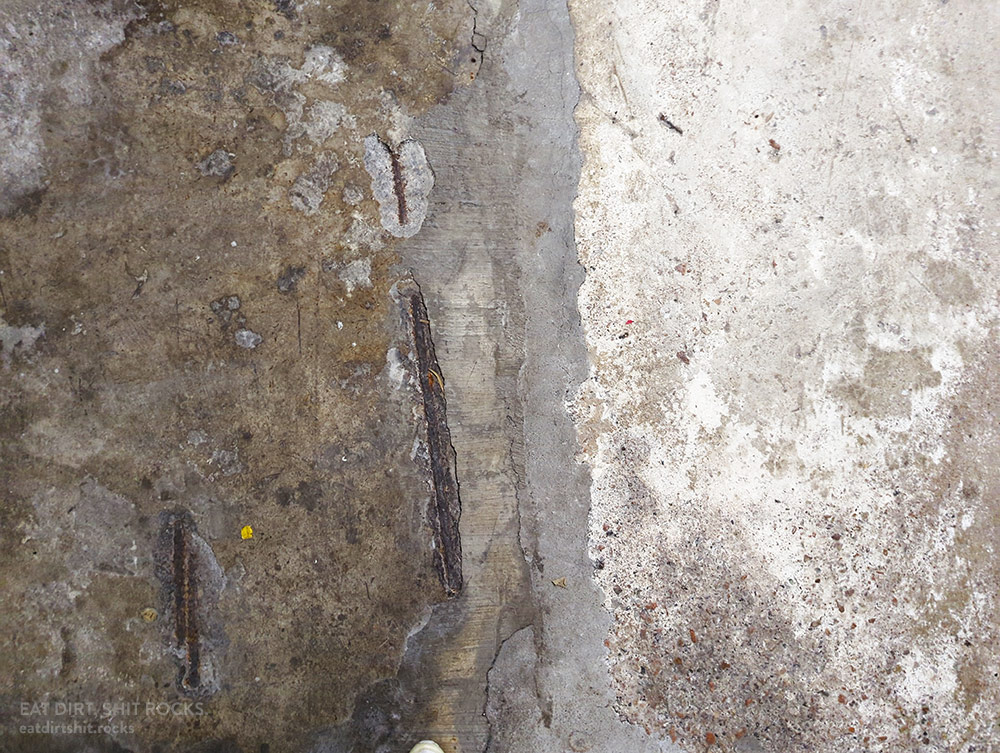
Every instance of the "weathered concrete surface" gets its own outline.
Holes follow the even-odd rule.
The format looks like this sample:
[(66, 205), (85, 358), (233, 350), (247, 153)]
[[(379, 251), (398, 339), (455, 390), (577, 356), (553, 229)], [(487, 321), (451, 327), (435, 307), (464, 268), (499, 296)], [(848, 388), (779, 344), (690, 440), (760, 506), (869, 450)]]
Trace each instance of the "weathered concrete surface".
[[(365, 137), (374, 132), (396, 144), (398, 127), (473, 80), (480, 56), (473, 43), (474, 11), (462, 0), (429, 6), (372, 2), (359, 14), (354, 4), (236, 3), (3, 3), (2, 110), (4, 188), (0, 238), (0, 454), (2, 509), (0, 568), (0, 701), (4, 750), (302, 750), (325, 745), (325, 731), (351, 718), (357, 696), (381, 679), (395, 676), (409, 636), (446, 595), (434, 566), (430, 467), (413, 338), (390, 291), (400, 276), (392, 236), (382, 231), (363, 158)], [(44, 723), (118, 725), (94, 734), (35, 733)]]
[(590, 547), (614, 622), (607, 639), (619, 713), (685, 749), (983, 751), (1000, 748), (1000, 620), (997, 615), (1000, 458), (997, 451), (998, 255), (996, 6), (962, 2), (663, 3), (572, 1), (582, 98), (578, 111), (584, 164), (576, 207), (577, 242), (588, 275), (579, 297), (594, 372), (575, 400), (583, 456), (594, 468)]
[[(476, 86), (464, 89), (414, 123), (409, 134), (423, 144), (436, 173), (430, 211), (421, 232), (399, 250), (419, 278), (435, 281), (425, 286), (442, 362), (448, 364), (449, 411), (462, 485), (466, 588), (457, 601), (437, 607), (424, 635), (415, 637), (400, 676), (402, 688), (426, 687), (434, 701), (415, 715), (411, 728), (426, 729), (451, 751), (654, 751), (663, 745), (617, 715), (604, 661), (608, 615), (603, 611), (586, 546), (589, 478), (585, 467), (575, 462), (576, 436), (565, 400), (587, 375), (587, 359), (574, 298), (582, 277), (573, 242), (572, 202), (580, 172), (572, 113), (580, 94), (572, 72), (572, 35), (567, 8), (558, 2), (478, 3), (477, 25), (487, 48)], [(429, 682), (411, 670), (427, 666)]]
[[(758, 5), (573, 2), (576, 43), (565, 3), (538, 0), (425, 3), (9, 3), (0, 6), (0, 171), (0, 495), (0, 703), (4, 750), (400, 752), (431, 736), (449, 753), (526, 751), (807, 750), (989, 750), (997, 744), (997, 646), (996, 265), (994, 61), (983, 57), (996, 11), (941, 5), (806, 3), (767, 13)], [(448, 600), (435, 567), (433, 460), (427, 441), (427, 397), (446, 401), (461, 501), (461, 593)], [(440, 370), (415, 353), (414, 322), (393, 286), (410, 274), (421, 284)], [(74, 736), (16, 732), (43, 721), (124, 723), (133, 729)], [(147, 712), (146, 703), (199, 702), (201, 714)], [(58, 715), (55, 702), (97, 705)], [(455, 549), (444, 584), (454, 591)]]

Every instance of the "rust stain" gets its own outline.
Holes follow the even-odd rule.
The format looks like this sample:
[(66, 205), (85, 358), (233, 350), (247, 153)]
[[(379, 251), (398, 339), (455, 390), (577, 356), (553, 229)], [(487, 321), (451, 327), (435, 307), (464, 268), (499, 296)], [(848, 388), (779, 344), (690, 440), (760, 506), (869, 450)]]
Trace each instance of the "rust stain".
[(387, 144), (383, 142), (391, 162), (394, 190), (397, 200), (398, 221), (401, 225), (405, 225), (407, 221), (407, 206), (405, 192), (406, 182), (398, 156), (395, 151)]
[(433, 488), (433, 502), (429, 517), (434, 536), (435, 548), (435, 565), (445, 592), (452, 597), (462, 590), (462, 554), (459, 527), (461, 504), (455, 468), (455, 454), (447, 422), (444, 384), (434, 348), (429, 318), (420, 288), (415, 281), (407, 280), (399, 285), (401, 300), (405, 302), (406, 316), (411, 326), (413, 348), (416, 359), (426, 426), (426, 434)]
[(197, 548), (193, 540), (195, 525), (190, 513), (184, 510), (165, 513), (161, 539), (166, 569), (161, 575), (173, 613), (171, 638), (179, 660), (177, 687), (184, 693), (193, 694), (201, 692), (202, 685), (200, 627), (198, 623), (198, 563)]

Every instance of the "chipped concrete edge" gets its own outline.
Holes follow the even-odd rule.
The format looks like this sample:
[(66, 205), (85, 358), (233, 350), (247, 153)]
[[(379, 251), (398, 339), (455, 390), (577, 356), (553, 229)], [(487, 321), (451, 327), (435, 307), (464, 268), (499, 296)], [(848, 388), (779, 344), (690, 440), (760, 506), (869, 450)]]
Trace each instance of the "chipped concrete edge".
[[(525, 497), (521, 502), (521, 543), (527, 560), (533, 562), (532, 587), (539, 615), (533, 634), (537, 659), (534, 674), (540, 720), (507, 715), (491, 718), (491, 750), (501, 751), (514, 745), (599, 752), (676, 750), (670, 745), (647, 737), (641, 729), (624, 722), (615, 714), (603, 640), (610, 623), (587, 550), (590, 501), (590, 469), (577, 462), (577, 436), (566, 402), (589, 375), (590, 365), (577, 306), (577, 292), (586, 275), (576, 255), (573, 208), (582, 162), (574, 113), (581, 94), (574, 72), (574, 33), (567, 4), (528, 0), (520, 5), (517, 25), (510, 37), (523, 54), (511, 53), (506, 66), (514, 90), (526, 92), (523, 105), (534, 121), (528, 163), (536, 167), (526, 181), (537, 182), (533, 190), (523, 190), (521, 212), (548, 225), (534, 245), (522, 241), (517, 258), (521, 273), (525, 318), (525, 358), (517, 388), (524, 405)], [(490, 674), (504, 676), (504, 652), (499, 652)], [(541, 57), (549, 61), (544, 70), (532, 63)], [(522, 726), (513, 736), (503, 728)], [(500, 690), (490, 685), (487, 692), (493, 696)]]

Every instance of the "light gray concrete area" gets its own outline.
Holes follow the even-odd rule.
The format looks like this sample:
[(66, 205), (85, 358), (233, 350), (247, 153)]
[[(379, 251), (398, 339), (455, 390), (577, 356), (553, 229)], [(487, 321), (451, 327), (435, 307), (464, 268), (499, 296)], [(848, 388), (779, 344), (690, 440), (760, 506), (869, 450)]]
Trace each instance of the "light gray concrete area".
[(582, 98), (576, 112), (584, 161), (576, 210), (576, 240), (587, 275), (579, 299), (593, 372), (574, 401), (583, 455), (594, 469), (589, 545), (614, 623), (608, 637), (617, 710), (656, 737), (674, 739), (686, 749), (984, 751), (1000, 745), (997, 595), (998, 474), (997, 95), (997, 5), (965, 2), (715, 2), (677, 3), (572, 1)]

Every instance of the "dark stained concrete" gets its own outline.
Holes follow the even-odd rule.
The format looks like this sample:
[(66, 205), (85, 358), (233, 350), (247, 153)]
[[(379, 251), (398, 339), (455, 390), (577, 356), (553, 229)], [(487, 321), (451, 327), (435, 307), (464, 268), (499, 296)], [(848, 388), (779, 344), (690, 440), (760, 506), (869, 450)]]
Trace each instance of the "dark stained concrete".
[[(390, 291), (402, 275), (392, 237), (382, 231), (363, 162), (364, 138), (373, 131), (391, 140), (399, 124), (473, 81), (480, 55), (473, 43), (474, 12), (463, 0), (435, 5), (336, 2), (320, 6), (289, 3), (5, 4), (3, 124), (8, 134), (0, 241), (0, 402), (2, 551), (0, 555), (0, 700), (5, 750), (304, 750), (323, 743), (325, 731), (351, 717), (359, 693), (396, 673), (409, 635), (459, 583), (452, 568), (446, 589), (435, 566), (434, 480), (413, 330)], [(118, 729), (96, 734), (36, 734), (21, 727), (53, 724), (115, 724)], [(420, 324), (423, 339), (433, 335), (434, 321)], [(448, 364), (432, 388), (442, 393)]]

